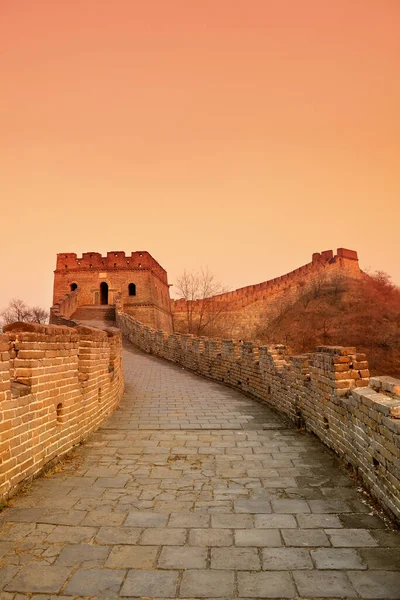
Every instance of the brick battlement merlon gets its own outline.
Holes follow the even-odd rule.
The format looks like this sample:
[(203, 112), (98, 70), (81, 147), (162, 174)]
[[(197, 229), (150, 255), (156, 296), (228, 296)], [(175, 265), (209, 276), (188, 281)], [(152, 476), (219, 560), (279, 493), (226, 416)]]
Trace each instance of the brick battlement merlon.
[(159, 270), (166, 274), (165, 269), (146, 251), (135, 251), (128, 255), (123, 251), (109, 251), (104, 257), (101, 253), (95, 252), (84, 252), (80, 258), (76, 253), (70, 253), (66, 252), (57, 254), (57, 259), (56, 272), (74, 270), (109, 269), (113, 268), (122, 269), (152, 269)]
[[(315, 273), (327, 267), (339, 267), (352, 272), (354, 277), (358, 277), (361, 272), (358, 265), (358, 256), (357, 251), (338, 247), (336, 255), (332, 250), (328, 250), (312, 254), (312, 262), (306, 264), (284, 275), (256, 284), (247, 286), (240, 288), (214, 296), (214, 300), (219, 302), (252, 301), (263, 298), (267, 294), (273, 292), (281, 287), (296, 283), (299, 279)], [(178, 312), (186, 306), (186, 299), (177, 299), (172, 301), (172, 310)], [(195, 305), (199, 301), (194, 301)]]

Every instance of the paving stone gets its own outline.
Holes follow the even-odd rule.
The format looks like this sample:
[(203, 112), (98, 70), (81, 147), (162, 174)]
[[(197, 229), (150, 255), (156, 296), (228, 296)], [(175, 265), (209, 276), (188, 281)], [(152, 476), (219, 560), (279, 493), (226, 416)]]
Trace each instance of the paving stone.
[(352, 511), (349, 505), (345, 501), (340, 499), (324, 500), (317, 499), (313, 499), (308, 501), (311, 509), (313, 513), (330, 513), (334, 514), (341, 513), (348, 513)]
[(234, 597), (234, 571), (210, 570), (188, 570), (183, 572), (180, 594), (180, 598), (222, 598), (229, 599)]
[(375, 529), (384, 529), (385, 526), (383, 521), (379, 518), (377, 516), (365, 514), (340, 514), (340, 520), (344, 527), (348, 528), (352, 528)]
[(47, 508), (65, 510), (71, 509), (77, 502), (77, 498), (73, 496), (69, 495), (60, 497), (55, 497), (54, 495), (50, 495), (52, 496), (40, 498), (39, 502), (41, 508)]
[(207, 554), (207, 548), (191, 547), (183, 547), (169, 546), (162, 549), (161, 554), (158, 560), (158, 567), (165, 569), (202, 569), (206, 568)]
[(36, 528), (36, 524), (34, 523), (16, 522), (18, 523), (7, 523), (2, 525), (0, 529), (1, 541), (18, 541), (24, 538), (28, 535), (34, 533)]
[(281, 571), (287, 571), (301, 569), (313, 569), (313, 563), (308, 550), (300, 548), (262, 548), (262, 567), (264, 570)]
[(110, 554), (105, 564), (106, 567), (112, 569), (138, 569), (136, 568), (150, 569), (154, 566), (158, 550), (158, 547), (150, 546), (137, 546), (122, 545), (113, 547)]
[(370, 533), (366, 530), (362, 529), (325, 529), (326, 532), (330, 539), (332, 546), (341, 547), (360, 547), (377, 546), (377, 543)]
[(85, 518), (86, 512), (78, 510), (61, 511), (57, 510), (48, 510), (36, 520), (38, 523), (42, 523), (60, 525), (70, 525), (72, 526), (79, 525), (83, 520)]
[(287, 514), (274, 514), (268, 515), (262, 514), (258, 514), (254, 516), (256, 528), (275, 529), (286, 528), (297, 528), (296, 520), (294, 516)]
[[(72, 487), (72, 488), (76, 487), (83, 488), (90, 488), (94, 485), (95, 479), (94, 477), (75, 477), (71, 476), (62, 481), (58, 480), (58, 485)], [(101, 452), (104, 453), (105, 448), (101, 448)], [(50, 485), (54, 485), (53, 481)]]
[(273, 511), (275, 513), (289, 513), (293, 514), (302, 513), (311, 513), (310, 508), (306, 500), (298, 500), (282, 499), (280, 500), (274, 500), (271, 502)]
[(96, 536), (96, 543), (101, 544), (135, 544), (138, 542), (142, 529), (138, 528), (128, 527), (101, 527), (98, 532)]
[(124, 521), (128, 513), (122, 512), (112, 512), (94, 511), (90, 511), (80, 524), (83, 526), (117, 526), (121, 525)]
[(152, 527), (161, 527), (166, 526), (168, 519), (168, 515), (149, 512), (147, 511), (138, 511), (134, 512), (130, 512), (127, 517), (125, 522), (125, 526), (141, 527), (145, 528)]
[(233, 532), (226, 529), (215, 529), (209, 528), (207, 529), (189, 529), (189, 537), (188, 541), (190, 546), (209, 547), (225, 547), (233, 545)]
[(71, 568), (62, 566), (43, 566), (39, 564), (29, 564), (21, 569), (9, 583), (5, 588), (6, 591), (36, 593), (58, 593), (71, 572)]
[(125, 570), (99, 569), (80, 569), (73, 574), (64, 591), (65, 595), (76, 595), (80, 597), (85, 596), (99, 595), (104, 598), (117, 594), (125, 575)]
[(282, 529), (281, 532), (286, 546), (309, 547), (330, 546), (329, 539), (323, 530), (313, 529), (287, 529), (289, 530)]
[(378, 600), (396, 600), (400, 599), (400, 572), (382, 571), (367, 571), (365, 572), (349, 572), (348, 575), (355, 589), (362, 598)]
[(237, 513), (271, 513), (271, 506), (270, 502), (261, 500), (253, 500), (242, 499), (234, 501), (234, 511)]
[(320, 548), (315, 550), (311, 550), (311, 555), (316, 565), (317, 569), (343, 570), (358, 569), (366, 569), (365, 565), (361, 559), (359, 554), (355, 549), (345, 548)]
[(251, 570), (253, 571), (260, 570), (260, 561), (257, 549), (255, 548), (230, 548), (228, 552), (225, 548), (211, 548), (211, 569), (234, 569)]
[(46, 541), (49, 543), (79, 543), (88, 542), (96, 535), (97, 529), (93, 527), (85, 527), (57, 526), (48, 536)]
[[(10, 582), (18, 571), (20, 567), (12, 566), (8, 566), (4, 567), (0, 567), (0, 582), (3, 589), (5, 589), (6, 585)], [(5, 591), (3, 595), (8, 595)], [(0, 593), (0, 599), (2, 600), (2, 596)]]
[(107, 558), (109, 551), (109, 547), (105, 546), (97, 546), (85, 544), (73, 544), (75, 545), (70, 545), (63, 548), (55, 564), (61, 566), (79, 566), (86, 567), (102, 566)]
[(121, 596), (137, 597), (139, 596), (149, 598), (175, 598), (179, 574), (177, 571), (146, 571), (130, 570), (120, 593)]
[(173, 513), (175, 514), (171, 514), (168, 524), (168, 527), (187, 528), (205, 528), (210, 526), (210, 516), (206, 514), (195, 513), (179, 514)]
[(371, 534), (378, 543), (379, 545), (394, 548), (400, 547), (400, 532), (396, 531), (371, 530)]
[(367, 565), (369, 569), (382, 570), (396, 570), (400, 571), (400, 548), (396, 549), (390, 548), (359, 548), (359, 554)]
[(187, 529), (169, 528), (149, 528), (144, 531), (140, 539), (140, 545), (176, 545), (181, 546), (185, 544)]
[(226, 528), (230, 529), (235, 528), (235, 529), (242, 528), (249, 528), (253, 527), (253, 518), (251, 515), (241, 514), (230, 514), (223, 513), (219, 514), (213, 514), (211, 517), (211, 526), (214, 528)]
[(236, 546), (278, 547), (283, 545), (279, 531), (280, 530), (266, 529), (239, 529), (235, 531), (235, 538)]
[(297, 485), (295, 478), (291, 477), (273, 477), (266, 479), (262, 479), (263, 486), (266, 488), (295, 488)]
[(0, 541), (0, 560), (14, 545), (14, 543), (13, 542), (5, 541)]
[(293, 598), (297, 595), (290, 573), (276, 572), (254, 573), (238, 572), (238, 586), (240, 598), (277, 598), (281, 599), (286, 598)]
[(344, 598), (348, 599), (358, 597), (346, 573), (331, 571), (294, 571), (293, 576), (300, 595), (301, 597), (310, 598)]
[(33, 523), (37, 522), (40, 517), (47, 511), (42, 508), (9, 508), (2, 513), (0, 518), (0, 522), (4, 521), (7, 522), (22, 522)]
[(339, 528), (343, 526), (341, 521), (337, 515), (329, 514), (297, 514), (296, 517), (300, 528), (306, 529), (313, 528), (319, 528), (323, 529), (328, 528)]

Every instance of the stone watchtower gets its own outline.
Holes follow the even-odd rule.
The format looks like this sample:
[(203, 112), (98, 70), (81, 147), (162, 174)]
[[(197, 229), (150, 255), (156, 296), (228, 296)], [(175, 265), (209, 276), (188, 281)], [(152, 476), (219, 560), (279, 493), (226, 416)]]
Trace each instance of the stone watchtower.
[(146, 324), (156, 329), (160, 328), (167, 332), (172, 332), (172, 320), (167, 273), (147, 251), (133, 252), (127, 256), (121, 251), (113, 251), (104, 256), (95, 252), (84, 253), (80, 259), (75, 253), (61, 253), (57, 255), (57, 265), (54, 274), (54, 284), (53, 305), (69, 292), (78, 290), (78, 308), (71, 318), (93, 320), (110, 316), (110, 313), (115, 311), (115, 304), (119, 301), (124, 312), (129, 314)]

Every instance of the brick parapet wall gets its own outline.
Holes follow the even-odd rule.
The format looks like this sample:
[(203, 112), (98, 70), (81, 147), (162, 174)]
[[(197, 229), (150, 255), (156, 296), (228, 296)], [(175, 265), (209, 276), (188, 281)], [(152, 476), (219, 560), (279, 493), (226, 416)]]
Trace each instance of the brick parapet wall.
[(70, 318), (77, 309), (79, 305), (79, 289), (67, 293), (50, 308), (50, 323), (52, 324), (70, 326), (75, 326), (77, 323)]
[(53, 325), (46, 326), (33, 324), (17, 323), (5, 328), (5, 333), (0, 336), (0, 405), (1, 409), (0, 426), (1, 435), (0, 454), (0, 497), (12, 495), (24, 481), (36, 475), (50, 462), (58, 459), (88, 436), (91, 431), (95, 430), (116, 407), (123, 393), (122, 353), (121, 334), (116, 330), (103, 331), (87, 327), (72, 328)]
[(400, 521), (400, 382), (387, 377), (369, 379), (368, 363), (364, 354), (357, 353), (355, 348), (318, 346), (315, 353), (299, 356), (289, 356), (284, 346), (258, 346), (250, 342), (240, 342), (236, 340), (221, 340), (177, 334), (167, 334), (144, 325), (117, 309), (117, 322), (124, 336), (144, 351), (177, 363), (190, 370), (240, 390), (268, 404), (297, 424), (312, 432), (354, 468), (366, 487), (389, 513)]

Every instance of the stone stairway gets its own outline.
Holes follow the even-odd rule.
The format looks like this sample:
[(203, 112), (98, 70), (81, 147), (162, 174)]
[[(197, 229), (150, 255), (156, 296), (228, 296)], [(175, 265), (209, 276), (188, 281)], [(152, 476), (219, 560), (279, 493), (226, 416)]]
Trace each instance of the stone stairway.
[(75, 311), (71, 317), (71, 319), (80, 321), (101, 322), (105, 322), (106, 326), (109, 326), (115, 323), (115, 305), (82, 305)]

